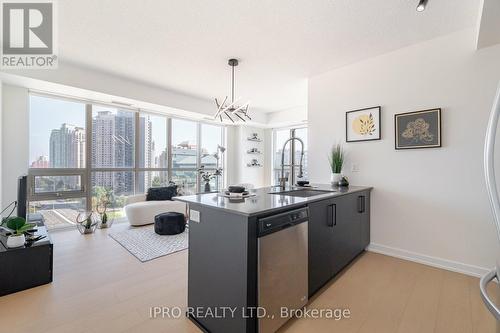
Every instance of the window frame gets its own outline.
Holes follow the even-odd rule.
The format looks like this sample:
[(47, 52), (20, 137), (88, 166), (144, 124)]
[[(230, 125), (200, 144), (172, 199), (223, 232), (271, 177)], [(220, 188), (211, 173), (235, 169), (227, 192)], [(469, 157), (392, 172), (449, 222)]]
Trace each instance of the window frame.
[[(33, 202), (65, 199), (86, 198), (86, 210), (92, 210), (92, 174), (99, 172), (133, 172), (134, 178), (133, 193), (137, 195), (141, 175), (153, 171), (166, 172), (168, 181), (172, 180), (173, 171), (192, 171), (197, 172), (201, 164), (201, 136), (202, 124), (220, 127), (221, 132), (222, 146), (226, 147), (227, 131), (227, 125), (206, 121), (184, 118), (154, 111), (91, 100), (86, 100), (47, 93), (42, 93), (34, 91), (28, 91), (28, 98), (35, 96), (81, 103), (85, 104), (85, 133), (86, 137), (85, 144), (85, 156), (86, 162), (84, 168), (31, 168), (28, 164), (28, 201)], [(93, 109), (95, 105), (113, 108), (134, 113), (134, 162), (132, 167), (93, 167), (92, 160)], [(140, 162), (140, 121), (141, 115), (153, 115), (165, 118), (166, 126), (167, 166), (162, 168), (154, 167), (139, 167)], [(196, 123), (197, 161), (196, 167), (190, 168), (174, 168), (172, 164), (172, 119), (190, 121)], [(70, 191), (35, 193), (35, 177), (44, 176), (67, 176), (70, 175), (79, 175), (81, 180), (81, 191)], [(196, 180), (196, 192), (201, 192), (201, 177), (197, 173)], [(225, 154), (221, 160), (221, 168), (226, 171), (226, 159)], [(223, 172), (223, 176), (219, 181), (219, 187), (224, 187), (226, 176)], [(146, 183), (143, 190), (147, 191)], [(206, 171), (213, 171), (211, 168)], [(31, 103), (29, 103), (31, 112)]]

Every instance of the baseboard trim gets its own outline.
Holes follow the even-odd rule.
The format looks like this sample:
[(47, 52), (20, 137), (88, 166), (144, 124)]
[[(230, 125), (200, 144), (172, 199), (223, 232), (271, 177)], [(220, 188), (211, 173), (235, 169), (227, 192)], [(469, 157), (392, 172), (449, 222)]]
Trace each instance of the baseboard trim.
[(367, 249), (367, 251), (386, 255), (434, 267), (443, 269), (468, 275), (476, 277), (481, 277), (490, 271), (485, 268), (453, 261), (421, 254), (401, 249), (378, 244), (371, 242)]

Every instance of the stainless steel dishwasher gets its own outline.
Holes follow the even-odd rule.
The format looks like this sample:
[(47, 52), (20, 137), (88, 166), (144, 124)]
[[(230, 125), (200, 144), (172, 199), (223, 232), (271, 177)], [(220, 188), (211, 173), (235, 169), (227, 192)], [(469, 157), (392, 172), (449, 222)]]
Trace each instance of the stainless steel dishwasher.
[(290, 318), (281, 316), (283, 307), (288, 310), (299, 309), (306, 305), (308, 298), (308, 208), (298, 209), (260, 219), (258, 223), (258, 306), (264, 308), (267, 316), (258, 319), (259, 333), (269, 333), (274, 332)]

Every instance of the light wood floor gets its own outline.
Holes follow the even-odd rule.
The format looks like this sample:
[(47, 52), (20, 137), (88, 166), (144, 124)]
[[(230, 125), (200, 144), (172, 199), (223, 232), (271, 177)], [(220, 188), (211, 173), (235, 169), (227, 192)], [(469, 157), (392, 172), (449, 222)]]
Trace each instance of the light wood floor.
[[(83, 236), (73, 230), (55, 232), (51, 235), (55, 243), (54, 266), (54, 283), (0, 298), (0, 325), (2, 332), (49, 332), (53, 333), (106, 332), (200, 332), (188, 319), (149, 319), (150, 306), (186, 306), (187, 288), (187, 250), (142, 264), (106, 234), (107, 230), (97, 230), (96, 234)], [(322, 289), (322, 293), (311, 301), (310, 308), (349, 308), (352, 318), (338, 321), (331, 319), (291, 319), (280, 332), (403, 333), (449, 332), (454, 333), (494, 333), (494, 321), (482, 304), (479, 294), (478, 279), (373, 253), (365, 253), (337, 278)], [(125, 225), (116, 225), (112, 228), (123, 228)]]

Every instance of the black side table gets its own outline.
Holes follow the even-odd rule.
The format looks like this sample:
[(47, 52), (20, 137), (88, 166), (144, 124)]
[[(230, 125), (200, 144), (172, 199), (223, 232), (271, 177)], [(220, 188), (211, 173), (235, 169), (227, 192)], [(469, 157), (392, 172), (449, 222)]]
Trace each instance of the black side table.
[(11, 249), (7, 248), (7, 237), (0, 234), (0, 296), (6, 295), (12, 293), (52, 282), (53, 278), (53, 244), (47, 231), (43, 223), (38, 222), (38, 229), (35, 235), (45, 235), (46, 237), (30, 245)]

